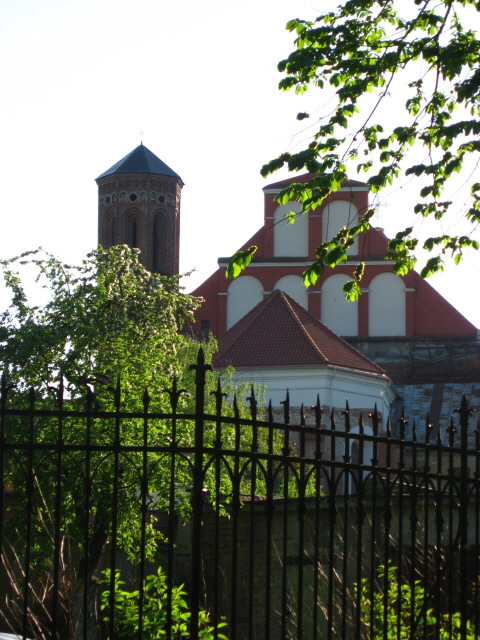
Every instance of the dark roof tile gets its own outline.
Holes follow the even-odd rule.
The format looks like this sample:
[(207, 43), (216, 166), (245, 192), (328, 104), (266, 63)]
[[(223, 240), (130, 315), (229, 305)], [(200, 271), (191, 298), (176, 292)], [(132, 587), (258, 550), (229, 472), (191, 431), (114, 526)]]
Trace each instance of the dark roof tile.
[(180, 176), (169, 167), (146, 147), (142, 144), (136, 148), (102, 174), (96, 178), (97, 181), (108, 176), (116, 174), (142, 173), (143, 174), (153, 174), (171, 177), (181, 180)]

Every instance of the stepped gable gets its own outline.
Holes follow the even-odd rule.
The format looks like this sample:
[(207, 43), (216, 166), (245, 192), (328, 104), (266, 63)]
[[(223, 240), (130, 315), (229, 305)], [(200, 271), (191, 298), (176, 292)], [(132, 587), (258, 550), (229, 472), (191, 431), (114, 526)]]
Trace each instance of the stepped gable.
[(275, 290), (234, 325), (219, 340), (219, 349), (214, 359), (214, 366), (219, 367), (233, 366), (237, 368), (263, 368), (307, 366), (333, 366), (366, 372), (378, 375), (385, 375), (385, 371), (329, 329), (289, 296), (280, 290)]

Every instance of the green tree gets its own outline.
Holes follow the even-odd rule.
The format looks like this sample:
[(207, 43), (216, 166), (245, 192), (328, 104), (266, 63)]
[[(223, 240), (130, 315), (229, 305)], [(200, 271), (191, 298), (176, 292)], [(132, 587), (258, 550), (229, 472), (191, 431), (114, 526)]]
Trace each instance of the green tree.
[[(480, 41), (471, 26), (479, 22), (480, 5), (477, 0), (343, 0), (336, 10), (323, 13), (313, 20), (293, 19), (286, 28), (296, 34), (296, 48), (278, 67), (284, 75), (279, 88), (302, 94), (310, 88), (320, 89), (322, 98), (332, 90), (334, 95), (312, 126), (314, 133), (307, 147), (293, 153), (285, 152), (261, 168), (264, 177), (286, 165), (290, 171), (306, 170), (315, 176), (307, 182), (290, 184), (276, 198), (283, 204), (293, 199), (301, 201), (303, 212), (316, 208), (328, 194), (338, 189), (355, 167), (366, 179), (371, 191), (375, 193), (407, 175), (419, 186), (418, 200), (414, 208), (419, 217), (437, 220), (438, 234), (427, 239), (422, 247), (432, 254), (421, 270), (422, 278), (442, 270), (446, 253), (451, 254), (457, 264), (466, 248), (478, 249), (479, 245), (472, 235), (480, 221), (480, 182), (476, 181), (472, 167), (476, 166), (480, 144)], [(313, 284), (327, 266), (333, 267), (346, 259), (346, 251), (357, 235), (368, 229), (373, 213), (372, 208), (358, 225), (341, 230), (332, 240), (318, 246), (315, 261), (304, 272), (305, 285)], [(415, 250), (419, 248), (415, 227), (401, 228), (390, 242), (386, 258), (393, 261), (393, 270), (402, 276), (415, 266)], [(464, 235), (452, 235), (444, 231), (448, 212), (460, 213), (458, 203), (452, 203), (447, 188), (461, 172), (471, 192), (461, 213), (471, 224)], [(248, 263), (255, 248), (232, 256), (228, 275), (235, 275)], [(345, 290), (350, 297), (357, 297), (364, 265), (359, 264)], [(399, 101), (404, 108), (392, 118), (392, 111)], [(299, 121), (309, 117), (309, 113), (298, 113)]]
[[(181, 292), (176, 278), (167, 278), (152, 274), (142, 267), (138, 261), (137, 250), (122, 245), (106, 250), (100, 248), (90, 253), (80, 266), (66, 265), (55, 258), (37, 251), (24, 254), (16, 259), (0, 261), (5, 284), (11, 295), (11, 305), (0, 315), (0, 364), (8, 370), (9, 381), (20, 391), (33, 385), (42, 398), (52, 397), (52, 390), (62, 377), (71, 402), (84, 395), (87, 384), (94, 388), (97, 402), (111, 402), (110, 389), (119, 374), (123, 379), (127, 406), (141, 402), (137, 394), (153, 383), (159, 390), (172, 375), (181, 373), (181, 351), (189, 342), (180, 332), (186, 320), (199, 305), (199, 300)], [(30, 286), (36, 284), (36, 292)]]
[[(185, 377), (182, 350), (190, 351), (188, 341), (179, 331), (199, 301), (180, 292), (177, 281), (152, 275), (139, 264), (136, 251), (122, 245), (106, 251), (100, 248), (89, 255), (79, 267), (65, 265), (53, 257), (35, 252), (1, 263), (5, 283), (11, 294), (11, 305), (1, 315), (0, 362), (11, 387), (7, 395), (9, 406), (52, 410), (62, 402), (70, 409), (85, 409), (87, 395), (92, 409), (115, 410), (117, 377), (121, 379), (121, 407), (126, 410), (142, 410), (142, 394), (148, 388), (152, 396), (153, 410), (169, 410), (168, 396), (160, 391), (170, 386), (173, 374)], [(6, 537), (10, 540), (20, 539), (29, 546), (30, 562), (36, 570), (50, 571), (57, 560), (51, 556), (54, 529), (60, 527), (66, 539), (79, 548), (80, 558), (73, 574), (71, 613), (75, 637), (83, 637), (83, 616), (81, 612), (86, 584), (90, 609), (90, 625), (95, 626), (95, 575), (101, 556), (112, 533), (112, 517), (118, 522), (117, 545), (131, 555), (141, 536), (138, 503), (139, 478), (135, 476), (135, 464), (126, 466), (120, 483), (113, 485), (113, 460), (98, 452), (87, 462), (95, 472), (95, 481), (91, 483), (89, 500), (85, 499), (87, 476), (85, 455), (77, 451), (62, 457), (62, 480), (58, 486), (58, 458), (42, 453), (6, 456), (5, 479), (22, 501), (22, 507), (15, 506), (6, 524)], [(37, 418), (32, 436), (36, 444), (53, 445), (58, 437), (58, 422)], [(86, 434), (85, 423), (76, 418), (64, 420), (62, 437), (65, 444), (75, 446), (85, 444)], [(28, 442), (30, 426), (25, 420), (12, 418), (6, 426), (9, 442)], [(88, 435), (93, 445), (113, 443), (115, 430), (114, 420), (107, 421)], [(121, 443), (131, 444), (139, 440), (138, 423), (122, 423)], [(24, 282), (36, 278), (44, 293), (41, 305), (29, 301), (31, 292)], [(150, 477), (148, 490), (152, 492), (162, 486), (161, 469)], [(147, 533), (146, 546), (153, 544), (154, 532), (151, 522), (146, 522)], [(165, 426), (159, 424), (156, 441), (166, 437)], [(34, 491), (27, 490), (26, 477), (30, 478)], [(118, 494), (117, 507), (111, 497), (114, 489)], [(60, 509), (54, 499), (61, 493)]]
[[(34, 252), (0, 264), (12, 302), (0, 317), (0, 364), (7, 375), (7, 407), (45, 410), (45, 416), (36, 415), (33, 426), (26, 415), (10, 415), (5, 426), (9, 450), (3, 454), (4, 481), (16, 492), (17, 501), (4, 525), (5, 538), (10, 540), (12, 553), (37, 573), (51, 574), (64, 558), (53, 557), (52, 543), (59, 554), (61, 546), (54, 539), (57, 531), (75, 548), (72, 587), (70, 606), (74, 638), (83, 638), (83, 601), (87, 592), (89, 629), (87, 637), (96, 637), (96, 574), (103, 552), (114, 534), (117, 547), (135, 560), (141, 544), (148, 557), (154, 557), (158, 535), (145, 507), (145, 520), (141, 520), (139, 504), (154, 495), (156, 508), (170, 509), (170, 463), (158, 453), (131, 452), (117, 456), (101, 451), (101, 445), (111, 445), (117, 436), (122, 445), (138, 445), (143, 442), (142, 415), (146, 401), (149, 411), (171, 413), (172, 378), (177, 376), (177, 389), (193, 390), (193, 376), (188, 367), (194, 362), (199, 345), (180, 330), (200, 301), (181, 292), (177, 278), (166, 278), (147, 272), (138, 261), (137, 251), (121, 245), (106, 250), (100, 248), (89, 255), (79, 267), (66, 265), (51, 257)], [(164, 445), (172, 439), (172, 420), (149, 421), (148, 445)], [(191, 486), (191, 469), (187, 457), (178, 457), (174, 472), (178, 488)], [(183, 419), (176, 426), (176, 440), (187, 448), (194, 443), (193, 420)], [(86, 408), (111, 413), (89, 425), (84, 417), (66, 414)], [(178, 393), (178, 412), (194, 413), (194, 393)], [(186, 515), (189, 508), (189, 491), (175, 491), (175, 510)], [(27, 279), (36, 279), (45, 293), (40, 304), (31, 301)], [(216, 388), (216, 379), (211, 374), (206, 395), (207, 409), (215, 414), (215, 396), (208, 394)], [(59, 421), (46, 413), (62, 405), (67, 409), (59, 431)], [(213, 420), (205, 426), (205, 442), (214, 441), (216, 424)], [(137, 417), (123, 418), (119, 427), (114, 414), (119, 410), (137, 413)], [(202, 344), (209, 362), (216, 347), (214, 339)], [(62, 447), (72, 449), (62, 454), (61, 461), (55, 452), (60, 436)], [(45, 449), (26, 450), (23, 445), (30, 440)], [(223, 478), (225, 494), (232, 488), (229, 477)], [(226, 440), (234, 438), (233, 429), (221, 432)], [(206, 483), (215, 481), (214, 469), (206, 475)], [(87, 441), (98, 449), (86, 454)], [(29, 559), (23, 555), (28, 547)]]

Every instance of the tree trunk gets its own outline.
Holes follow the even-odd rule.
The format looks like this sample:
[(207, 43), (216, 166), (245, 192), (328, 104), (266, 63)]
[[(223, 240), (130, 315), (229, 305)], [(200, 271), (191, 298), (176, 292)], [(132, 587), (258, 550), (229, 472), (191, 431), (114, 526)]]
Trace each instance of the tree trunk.
[(99, 564), (103, 551), (107, 542), (106, 530), (101, 525), (96, 528), (90, 540), (88, 558), (84, 555), (80, 561), (77, 576), (72, 589), (72, 618), (73, 640), (98, 640), (98, 612), (97, 601), (98, 583), (95, 577), (95, 573)]
[(98, 583), (88, 576), (87, 579), (86, 595), (85, 593), (85, 579), (80, 576), (75, 581), (72, 592), (72, 614), (73, 640), (98, 640), (97, 600)]

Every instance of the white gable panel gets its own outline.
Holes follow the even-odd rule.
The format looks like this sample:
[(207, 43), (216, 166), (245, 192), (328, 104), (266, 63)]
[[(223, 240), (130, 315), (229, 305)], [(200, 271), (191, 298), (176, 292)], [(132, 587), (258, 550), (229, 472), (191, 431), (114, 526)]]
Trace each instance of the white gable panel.
[(375, 277), (371, 282), (369, 288), (369, 336), (406, 336), (406, 303), (405, 288), (403, 280), (398, 276), (392, 273), (383, 273)]
[(308, 301), (307, 290), (304, 284), (301, 276), (292, 275), (288, 275), (279, 279), (275, 284), (274, 289), (278, 289), (284, 292), (295, 300), (298, 304), (302, 305), (306, 309), (308, 309)]
[(343, 285), (349, 280), (348, 276), (341, 274), (335, 274), (327, 279), (322, 285), (321, 298), (321, 321), (334, 332), (341, 336), (358, 336), (358, 302), (351, 302), (346, 300)]
[[(322, 238), (324, 243), (336, 235), (343, 227), (350, 227), (358, 222), (358, 209), (352, 202), (343, 200), (333, 200), (325, 207), (322, 213)], [(358, 241), (356, 238), (352, 245), (347, 251), (348, 255), (358, 255)]]
[(274, 216), (274, 257), (306, 257), (308, 254), (308, 215), (300, 215), (296, 216), (294, 224), (289, 224), (286, 216), (291, 212), (300, 213), (302, 204), (292, 201), (284, 205), (280, 205), (275, 211)]
[(228, 287), (227, 304), (227, 330), (231, 327), (244, 316), (263, 299), (263, 287), (260, 281), (256, 277), (245, 275), (237, 278), (232, 281)]

